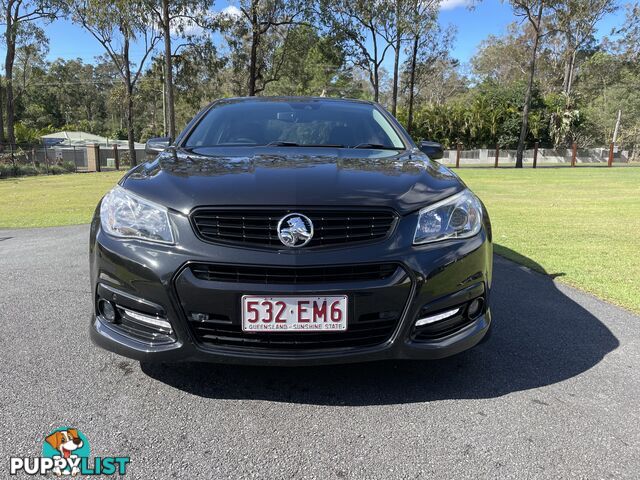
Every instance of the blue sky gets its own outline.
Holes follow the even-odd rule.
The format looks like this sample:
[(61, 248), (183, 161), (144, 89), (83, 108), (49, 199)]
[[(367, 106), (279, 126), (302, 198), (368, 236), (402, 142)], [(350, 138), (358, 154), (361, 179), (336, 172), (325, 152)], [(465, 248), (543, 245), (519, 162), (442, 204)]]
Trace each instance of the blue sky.
[[(474, 54), (480, 42), (491, 34), (500, 35), (506, 32), (507, 25), (521, 19), (514, 16), (510, 3), (497, 0), (476, 0), (474, 9), (467, 8), (468, 0), (443, 0), (440, 16), (440, 21), (443, 25), (450, 24), (457, 26), (457, 38), (451, 55), (466, 63)], [(603, 19), (598, 25), (598, 37), (608, 35), (614, 26), (619, 26), (624, 19), (624, 8), (620, 8), (619, 11)], [(624, 5), (622, 0), (619, 5)]]
[[(454, 25), (457, 30), (457, 36), (451, 55), (466, 63), (475, 53), (480, 42), (490, 34), (500, 35), (505, 32), (507, 25), (516, 20), (508, 3), (497, 0), (475, 0), (475, 7), (471, 10), (467, 8), (467, 2), (472, 0), (443, 0), (440, 16), (440, 20), (443, 25)], [(100, 44), (89, 34), (80, 27), (68, 21), (59, 20), (45, 26), (50, 43), (49, 59), (54, 59), (60, 57), (68, 59), (75, 58), (80, 58), (87, 62), (92, 62), (95, 57), (104, 53)], [(618, 13), (611, 15), (603, 20), (599, 26), (598, 36), (607, 35), (615, 24), (619, 25), (624, 17), (624, 12), (622, 8)], [(218, 1), (215, 6), (215, 10), (221, 10), (228, 6), (229, 2), (225, 1)], [(133, 47), (133, 57), (137, 58), (142, 49)], [(0, 54), (4, 57), (4, 48), (0, 47)]]

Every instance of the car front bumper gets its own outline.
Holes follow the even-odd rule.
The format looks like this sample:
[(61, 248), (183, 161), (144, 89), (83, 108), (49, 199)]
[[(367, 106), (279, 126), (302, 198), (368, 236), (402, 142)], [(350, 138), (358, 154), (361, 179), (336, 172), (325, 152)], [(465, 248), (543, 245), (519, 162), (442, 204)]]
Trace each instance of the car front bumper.
[[(390, 359), (436, 359), (453, 355), (476, 345), (486, 335), (491, 323), (489, 304), (492, 268), (491, 230), (487, 220), (481, 232), (473, 238), (447, 241), (415, 247), (405, 240), (413, 232), (401, 224), (396, 234), (385, 242), (348, 248), (307, 251), (271, 251), (206, 244), (191, 235), (187, 217), (175, 216), (176, 230), (183, 233), (174, 247), (133, 240), (115, 239), (102, 231), (97, 214), (92, 224), (90, 244), (91, 277), (94, 309), (90, 324), (91, 339), (99, 346), (124, 356), (147, 362), (203, 361), (226, 363), (270, 365), (304, 365), (357, 362)], [(205, 311), (219, 316), (239, 333), (241, 296), (247, 294), (276, 296), (281, 295), (315, 296), (346, 294), (349, 300), (349, 322), (359, 322), (376, 314), (374, 320), (392, 322), (385, 337), (375, 344), (348, 342), (344, 346), (320, 344), (302, 348), (283, 347), (267, 342), (256, 345), (252, 338), (234, 334), (249, 341), (205, 341), (199, 325), (191, 316), (196, 311)], [(377, 264), (393, 264), (399, 267), (394, 275), (380, 280), (358, 280), (335, 283), (298, 285), (210, 281), (194, 278), (190, 266), (194, 264), (278, 266), (286, 267)], [(460, 307), (459, 314), (419, 329), (415, 327), (416, 320)], [(101, 299), (113, 302), (124, 321), (112, 323), (106, 320), (98, 303)], [(469, 304), (476, 298), (482, 299), (483, 307), (472, 319), (466, 315)], [(135, 318), (160, 319), (158, 330), (149, 324), (142, 328)]]

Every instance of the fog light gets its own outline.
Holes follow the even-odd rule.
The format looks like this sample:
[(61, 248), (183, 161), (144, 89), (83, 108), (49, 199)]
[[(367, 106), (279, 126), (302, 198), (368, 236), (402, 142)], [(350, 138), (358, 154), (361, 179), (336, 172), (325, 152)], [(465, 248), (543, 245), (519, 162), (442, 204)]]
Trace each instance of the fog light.
[(101, 299), (98, 304), (100, 314), (109, 322), (112, 323), (116, 320), (116, 312), (114, 307), (112, 303), (103, 299)]
[(473, 300), (470, 305), (469, 305), (467, 314), (470, 319), (474, 319), (478, 316), (479, 316), (482, 311), (483, 305), (483, 300), (481, 297)]

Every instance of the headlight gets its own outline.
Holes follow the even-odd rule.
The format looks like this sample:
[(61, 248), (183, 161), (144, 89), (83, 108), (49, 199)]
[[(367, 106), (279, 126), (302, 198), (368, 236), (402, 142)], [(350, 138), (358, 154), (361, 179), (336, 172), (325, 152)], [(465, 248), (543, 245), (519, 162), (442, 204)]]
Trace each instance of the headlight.
[(111, 235), (118, 237), (135, 238), (164, 243), (175, 243), (166, 208), (144, 199), (127, 191), (118, 185), (102, 199), (100, 213), (102, 229)]
[(424, 208), (419, 213), (419, 219), (414, 238), (414, 244), (421, 244), (453, 238), (467, 238), (475, 235), (480, 231), (482, 223), (482, 205), (476, 196), (468, 190), (463, 191), (444, 200)]

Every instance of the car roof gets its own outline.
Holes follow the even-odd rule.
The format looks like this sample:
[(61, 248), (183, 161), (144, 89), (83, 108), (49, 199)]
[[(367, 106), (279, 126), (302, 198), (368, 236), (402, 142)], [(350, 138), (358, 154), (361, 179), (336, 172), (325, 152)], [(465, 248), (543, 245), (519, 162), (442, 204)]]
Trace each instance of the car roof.
[(375, 102), (366, 100), (347, 98), (308, 96), (250, 96), (248, 97), (236, 97), (224, 98), (211, 102), (210, 106), (221, 103), (239, 103), (262, 102), (322, 102), (331, 103), (335, 102), (344, 103), (358, 103), (362, 104), (375, 105)]

